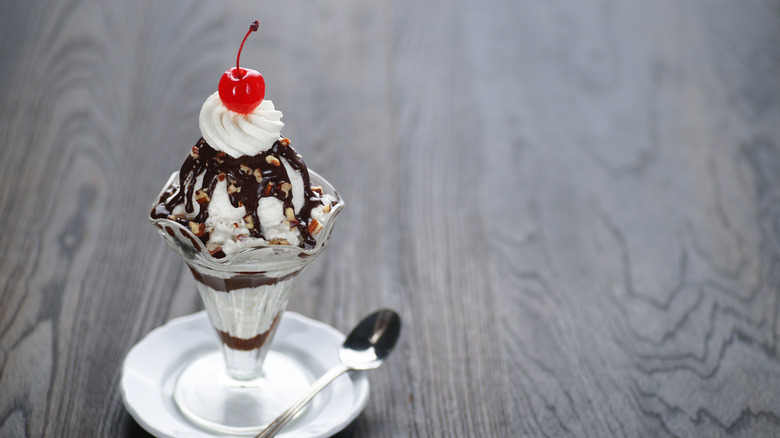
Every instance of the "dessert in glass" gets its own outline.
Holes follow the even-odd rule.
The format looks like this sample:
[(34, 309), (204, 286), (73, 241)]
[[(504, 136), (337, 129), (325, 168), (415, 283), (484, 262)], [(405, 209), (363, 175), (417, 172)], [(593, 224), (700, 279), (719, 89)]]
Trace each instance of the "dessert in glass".
[[(182, 257), (192, 272), (209, 318), (221, 342), (221, 351), (197, 357), (183, 369), (172, 391), (176, 405), (189, 420), (206, 429), (222, 433), (256, 434), (301, 393), (309, 384), (310, 376), (301, 375), (283, 354), (268, 358), (270, 345), (293, 288), (303, 269), (321, 253), (330, 237), (335, 220), (344, 204), (335, 189), (324, 179), (308, 169), (287, 138), (281, 136), (281, 115), (270, 100), (264, 100), (265, 84), (259, 73), (239, 67), (237, 57), (237, 66), (227, 71), (220, 80), (219, 91), (210, 96), (203, 105), (199, 119), (202, 137), (192, 148), (180, 169), (171, 176), (152, 207), (150, 219), (169, 246)], [(256, 20), (246, 35), (258, 29)]]

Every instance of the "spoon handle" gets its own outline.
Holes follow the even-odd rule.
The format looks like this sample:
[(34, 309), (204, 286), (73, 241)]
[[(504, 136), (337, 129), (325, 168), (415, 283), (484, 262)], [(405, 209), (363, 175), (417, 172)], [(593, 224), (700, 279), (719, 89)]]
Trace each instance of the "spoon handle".
[(262, 431), (256, 438), (269, 438), (275, 435), (317, 394), (336, 378), (351, 368), (341, 363), (328, 371), (312, 384), (308, 391), (302, 396), (289, 408), (281, 414)]

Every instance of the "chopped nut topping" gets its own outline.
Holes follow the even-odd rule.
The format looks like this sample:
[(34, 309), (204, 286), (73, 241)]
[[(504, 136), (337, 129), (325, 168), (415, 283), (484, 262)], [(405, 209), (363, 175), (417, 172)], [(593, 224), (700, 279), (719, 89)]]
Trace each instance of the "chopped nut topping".
[(319, 233), (322, 229), (323, 225), (316, 220), (317, 219), (312, 218), (309, 224), (307, 229), (310, 234), (315, 235)]
[(296, 220), (295, 216), (294, 209), (290, 207), (287, 207), (285, 210), (285, 214), (287, 218), (287, 219), (291, 221)]
[(281, 186), (281, 190), (285, 193), (285, 197), (289, 197), (289, 193), (292, 188), (292, 185), (288, 182), (283, 182)]
[(269, 196), (273, 190), (274, 184), (272, 181), (270, 183), (269, 181), (265, 188), (263, 194), (263, 196)]
[(248, 174), (252, 174), (252, 168), (245, 164), (241, 164), (240, 166), (240, 170), (244, 173)]
[(313, 191), (320, 194), (321, 195), (323, 195), (323, 190), (321, 186), (315, 185), (316, 186), (311, 186), (312, 191)]
[(263, 178), (262, 170), (258, 168), (253, 171), (253, 175), (254, 175), (257, 181), (257, 182), (261, 182)]
[(198, 204), (202, 204), (210, 201), (210, 197), (208, 195), (205, 190), (201, 189), (196, 191), (194, 199)]
[(277, 167), (281, 165), (281, 162), (275, 157), (271, 155), (267, 155), (265, 161), (266, 159), (266, 162), (274, 166), (278, 166)]
[(331, 205), (328, 201), (328, 203), (324, 204), (322, 209), (323, 213), (329, 213), (331, 209)]
[(192, 158), (197, 159), (199, 158), (199, 147), (200, 146), (197, 145), (193, 146), (190, 154)]
[(232, 182), (228, 187), (227, 189), (227, 193), (230, 194), (238, 193), (242, 190), (241, 189), (240, 187), (236, 187)]
[(202, 236), (205, 234), (205, 230), (206, 230), (205, 224), (192, 221), (190, 221), (189, 224), (190, 228), (195, 235), (198, 236)]
[(226, 177), (225, 173), (220, 173), (217, 178), (218, 178), (218, 181), (224, 181)]
[(222, 250), (221, 246), (213, 242), (209, 242), (207, 245), (207, 249), (211, 255), (213, 255)]
[(286, 239), (280, 238), (276, 238), (269, 241), (269, 244), (274, 245), (289, 245), (288, 241)]
[(290, 142), (288, 138), (281, 138), (283, 139), (279, 140), (280, 144), (284, 147), (285, 147), (289, 146)]
[(246, 224), (246, 228), (252, 230), (250, 229), (254, 229), (254, 223), (253, 219), (251, 215), (248, 215), (244, 217), (244, 220)]

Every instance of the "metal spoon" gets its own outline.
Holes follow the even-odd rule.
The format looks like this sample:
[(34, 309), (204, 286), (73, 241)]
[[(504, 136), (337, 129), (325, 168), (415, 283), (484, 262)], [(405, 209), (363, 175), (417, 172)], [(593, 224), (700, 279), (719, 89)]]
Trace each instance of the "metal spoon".
[(341, 363), (332, 368), (316, 381), (302, 397), (265, 428), (256, 438), (268, 438), (275, 435), (317, 394), (337, 377), (349, 370), (368, 370), (378, 368), (392, 351), (400, 335), (401, 323), (399, 315), (392, 310), (384, 309), (375, 312), (363, 319), (349, 334), (340, 348), (339, 355)]

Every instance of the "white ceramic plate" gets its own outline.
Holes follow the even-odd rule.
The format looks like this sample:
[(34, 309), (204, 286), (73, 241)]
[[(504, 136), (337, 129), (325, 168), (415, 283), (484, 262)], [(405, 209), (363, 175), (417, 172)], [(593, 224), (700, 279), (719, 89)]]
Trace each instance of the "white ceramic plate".
[[(151, 332), (131, 349), (124, 361), (120, 385), (125, 407), (138, 424), (157, 437), (211, 438), (217, 436), (188, 422), (179, 411), (172, 398), (174, 383), (184, 366), (200, 356), (211, 353), (219, 348), (218, 341), (204, 311), (195, 314), (175, 319)], [(339, 377), (312, 401), (305, 411), (285, 427), (277, 437), (301, 437), (310, 438), (329, 437), (349, 425), (365, 407), (369, 393), (369, 383), (365, 373), (349, 373)], [(296, 361), (310, 376), (312, 382), (339, 362), (338, 349), (345, 336), (328, 325), (291, 312), (285, 312), (272, 344), (270, 354), (281, 354)]]

